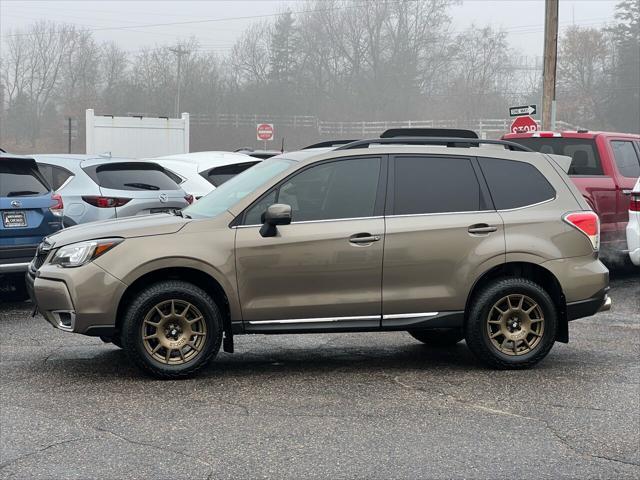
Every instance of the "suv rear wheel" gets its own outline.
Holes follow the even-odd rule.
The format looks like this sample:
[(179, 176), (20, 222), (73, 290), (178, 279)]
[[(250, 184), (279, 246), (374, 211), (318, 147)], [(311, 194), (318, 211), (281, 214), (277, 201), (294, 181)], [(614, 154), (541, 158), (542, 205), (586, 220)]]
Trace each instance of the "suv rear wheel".
[(443, 347), (452, 346), (464, 339), (464, 334), (461, 330), (453, 329), (434, 330), (410, 331), (408, 333), (417, 340), (427, 345), (435, 347)]
[(180, 378), (189, 376), (206, 365), (217, 353), (220, 347), (222, 335), (222, 316), (215, 302), (205, 291), (194, 285), (183, 281), (171, 280), (154, 284), (140, 292), (128, 307), (123, 321), (121, 339), (123, 347), (132, 361), (148, 373), (160, 378)]
[(546, 356), (554, 344), (557, 325), (557, 310), (548, 293), (539, 285), (527, 279), (521, 278), (507, 278), (495, 281), (483, 288), (474, 298), (469, 313), (465, 328), (465, 337), (468, 346), (477, 357), (492, 367), (504, 369), (521, 369), (530, 367), (536, 364)]

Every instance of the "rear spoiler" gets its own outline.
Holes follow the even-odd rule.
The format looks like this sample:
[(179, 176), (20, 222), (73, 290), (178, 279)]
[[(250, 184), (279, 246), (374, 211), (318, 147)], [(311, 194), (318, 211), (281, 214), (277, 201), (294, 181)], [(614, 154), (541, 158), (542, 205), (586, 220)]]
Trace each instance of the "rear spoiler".
[(566, 173), (568, 173), (572, 162), (572, 158), (568, 156), (555, 154), (545, 154), (550, 158)]

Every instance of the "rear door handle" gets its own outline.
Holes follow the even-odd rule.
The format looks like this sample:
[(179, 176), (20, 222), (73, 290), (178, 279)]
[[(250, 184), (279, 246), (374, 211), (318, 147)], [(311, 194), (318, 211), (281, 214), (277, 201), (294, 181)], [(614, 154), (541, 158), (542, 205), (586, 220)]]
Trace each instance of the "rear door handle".
[(468, 227), (468, 232), (474, 234), (486, 234), (491, 233), (497, 231), (497, 227), (488, 225), (486, 224), (475, 224), (477, 225), (472, 225)]
[(375, 242), (381, 239), (381, 235), (372, 235), (368, 233), (362, 233), (353, 235), (349, 238), (349, 242), (355, 244), (366, 244)]

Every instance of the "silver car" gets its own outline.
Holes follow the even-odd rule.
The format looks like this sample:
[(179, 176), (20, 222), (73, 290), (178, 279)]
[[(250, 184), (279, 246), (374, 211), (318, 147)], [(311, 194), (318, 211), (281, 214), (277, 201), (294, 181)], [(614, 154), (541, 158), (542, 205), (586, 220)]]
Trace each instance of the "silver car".
[(166, 212), (186, 207), (192, 200), (177, 183), (181, 180), (174, 174), (154, 162), (89, 155), (38, 155), (34, 156), (40, 170), (56, 192), (62, 196), (64, 207), (64, 224), (67, 226), (94, 221), (138, 215)]

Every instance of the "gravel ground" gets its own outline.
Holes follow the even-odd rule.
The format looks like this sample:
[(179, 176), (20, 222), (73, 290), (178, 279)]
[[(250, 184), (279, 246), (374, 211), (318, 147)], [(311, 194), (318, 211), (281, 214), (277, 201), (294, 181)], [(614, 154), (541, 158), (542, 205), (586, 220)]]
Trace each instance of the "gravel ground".
[(479, 366), (463, 342), (452, 349), (429, 349), (403, 333), (237, 337), (235, 354), (222, 354), (196, 379), (164, 382), (146, 378), (129, 365), (122, 351), (97, 339), (68, 334), (53, 329), (40, 317), (30, 318), (30, 304), (0, 304), (0, 478), (158, 478), (293, 478), (640, 478), (640, 276), (628, 274), (612, 277), (613, 310), (570, 323), (570, 344), (557, 344), (541, 365), (527, 372), (492, 371)]

